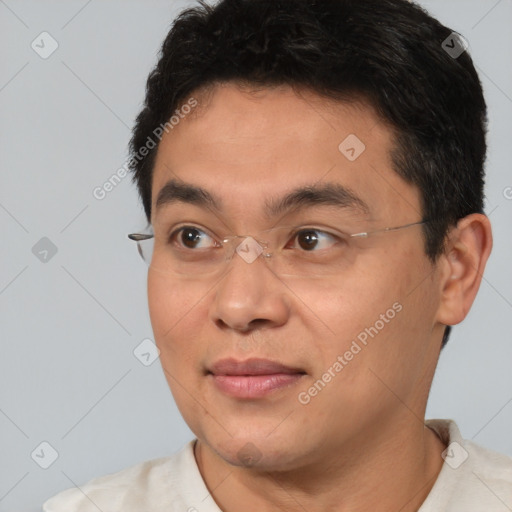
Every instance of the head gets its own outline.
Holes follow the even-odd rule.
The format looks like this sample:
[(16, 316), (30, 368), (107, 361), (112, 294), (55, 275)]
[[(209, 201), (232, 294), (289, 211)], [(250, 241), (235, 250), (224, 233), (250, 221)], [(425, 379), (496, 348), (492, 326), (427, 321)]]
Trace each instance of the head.
[[(486, 108), (479, 79), (467, 51), (455, 58), (442, 45), (452, 32), (413, 3), (403, 0), (286, 0), (282, 1), (224, 0), (212, 8), (203, 3), (182, 13), (165, 39), (158, 63), (148, 79), (145, 105), (138, 117), (131, 142), (132, 168), (149, 223), (160, 228), (163, 237), (178, 223), (191, 223), (220, 235), (261, 233), (278, 225), (322, 226), (357, 233), (421, 222), (425, 223), (371, 237), (353, 246), (340, 273), (316, 278), (281, 276), (259, 258), (254, 264), (235, 257), (216, 279), (149, 271), (148, 288), (151, 319), (164, 370), (180, 410), (191, 429), (225, 459), (234, 462), (249, 441), (262, 449), (264, 464), (289, 468), (319, 451), (325, 436), (339, 444), (371, 430), (373, 424), (411, 414), (388, 390), (393, 389), (421, 416), (440, 350), (447, 340), (450, 327), (464, 318), (473, 302), (491, 245), (490, 227), (483, 213)], [(240, 401), (219, 391), (211, 382), (210, 365), (224, 357), (273, 359), (302, 370), (299, 381), (262, 399)], [(300, 434), (322, 418), (328, 427), (296, 449)], [(163, 191), (171, 181), (166, 204), (156, 208)], [(344, 195), (344, 206), (332, 199), (334, 189)], [(272, 205), (292, 205), (271, 216)]]

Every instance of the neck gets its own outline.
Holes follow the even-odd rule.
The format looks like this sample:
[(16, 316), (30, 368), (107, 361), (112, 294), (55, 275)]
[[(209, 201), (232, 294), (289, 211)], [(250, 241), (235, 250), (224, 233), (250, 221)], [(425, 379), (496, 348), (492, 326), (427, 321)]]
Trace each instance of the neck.
[(235, 512), (239, 510), (250, 512), (305, 511), (312, 512), (323, 511), (354, 512), (366, 510), (396, 510), (402, 512), (416, 512), (427, 497), (442, 467), (441, 453), (445, 447), (435, 433), (426, 427), (418, 420), (413, 423), (409, 420), (389, 427), (372, 427), (371, 432), (363, 432), (346, 447), (329, 448), (330, 456), (309, 465), (283, 472), (262, 471), (255, 468), (243, 468), (232, 466), (221, 458), (204, 443), (198, 440), (195, 452), (199, 469), (213, 497), (223, 512)]

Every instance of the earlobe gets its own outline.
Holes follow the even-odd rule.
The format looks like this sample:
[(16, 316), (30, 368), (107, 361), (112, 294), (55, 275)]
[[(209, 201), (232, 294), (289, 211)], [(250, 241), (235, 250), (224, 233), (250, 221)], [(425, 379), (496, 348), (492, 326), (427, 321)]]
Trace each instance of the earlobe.
[(485, 266), (492, 248), (492, 233), (489, 220), (484, 214), (472, 214), (459, 221), (457, 225), (448, 236), (445, 253), (441, 258), (444, 269), (441, 273), (440, 292), (440, 302), (437, 314), (437, 321), (444, 325), (454, 325), (461, 322), (466, 316), (470, 309), (480, 285)]

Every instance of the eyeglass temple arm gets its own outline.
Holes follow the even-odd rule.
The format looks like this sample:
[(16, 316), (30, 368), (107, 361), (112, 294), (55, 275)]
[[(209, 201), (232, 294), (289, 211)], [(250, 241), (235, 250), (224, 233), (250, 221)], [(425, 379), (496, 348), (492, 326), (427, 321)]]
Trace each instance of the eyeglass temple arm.
[(417, 225), (421, 225), (430, 222), (429, 218), (421, 221), (415, 222), (400, 226), (383, 228), (374, 231), (364, 232), (349, 235), (352, 237), (358, 237), (362, 238), (367, 237), (372, 234), (375, 233), (393, 231), (403, 229)]
[(131, 240), (138, 242), (138, 241), (142, 241), (150, 239), (154, 237), (154, 235), (150, 234), (141, 234), (136, 233), (132, 234), (128, 234), (128, 238)]

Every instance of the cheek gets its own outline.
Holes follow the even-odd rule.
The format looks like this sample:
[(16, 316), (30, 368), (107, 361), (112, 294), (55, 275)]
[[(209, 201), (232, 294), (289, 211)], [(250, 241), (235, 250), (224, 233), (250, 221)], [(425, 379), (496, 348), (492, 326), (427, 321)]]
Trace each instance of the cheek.
[(148, 302), (150, 317), (154, 334), (157, 339), (157, 343), (160, 343), (162, 338), (176, 321), (180, 314), (180, 304), (178, 300), (177, 288), (171, 285), (166, 277), (160, 276), (157, 272), (150, 270), (148, 276)]
[[(345, 378), (358, 379), (357, 373), (369, 366), (373, 368), (393, 368), (392, 362), (398, 353), (403, 356), (409, 352), (417, 349), (422, 340), (418, 337), (422, 328), (425, 333), (425, 322), (418, 328), (418, 316), (423, 307), (430, 308), (417, 294), (423, 295), (420, 284), (429, 274), (428, 269), (423, 269), (409, 256), (407, 265), (403, 264), (404, 258), (395, 265), (388, 257), (386, 266), (383, 258), (362, 262), (335, 285), (326, 282), (314, 295), (310, 293), (303, 302), (315, 312), (322, 321), (325, 335), (315, 336), (316, 349), (320, 352), (321, 367), (328, 368), (336, 361), (337, 357), (346, 355), (351, 371), (344, 371)], [(410, 292), (420, 285), (415, 292)]]
[(326, 282), (316, 290), (315, 295), (310, 294), (302, 301), (319, 315), (329, 329), (331, 335), (340, 340), (338, 349), (343, 347), (345, 341), (349, 341), (366, 328), (372, 325), (399, 299), (400, 293), (396, 277), (390, 279), (389, 268), (379, 268), (377, 261), (377, 270), (369, 264), (360, 266), (335, 281)]
[[(151, 271), (148, 275), (148, 298), (150, 317), (156, 344), (160, 351), (160, 363), (176, 404), (181, 414), (189, 426), (194, 432), (198, 432), (203, 409), (198, 405), (201, 401), (199, 364), (203, 347), (199, 341), (204, 338), (202, 330), (206, 324), (204, 319), (205, 307), (201, 301), (201, 293), (204, 295), (204, 285), (200, 291), (191, 283), (177, 281)], [(190, 400), (193, 395), (195, 400)]]
[(191, 281), (177, 281), (150, 271), (148, 278), (148, 301), (150, 317), (156, 344), (160, 350), (162, 362), (177, 367), (177, 362), (182, 363), (190, 358), (194, 349), (198, 347), (198, 343), (193, 342), (200, 336), (199, 330), (204, 327), (206, 314), (205, 307), (202, 301), (205, 297), (205, 286), (200, 287)]

